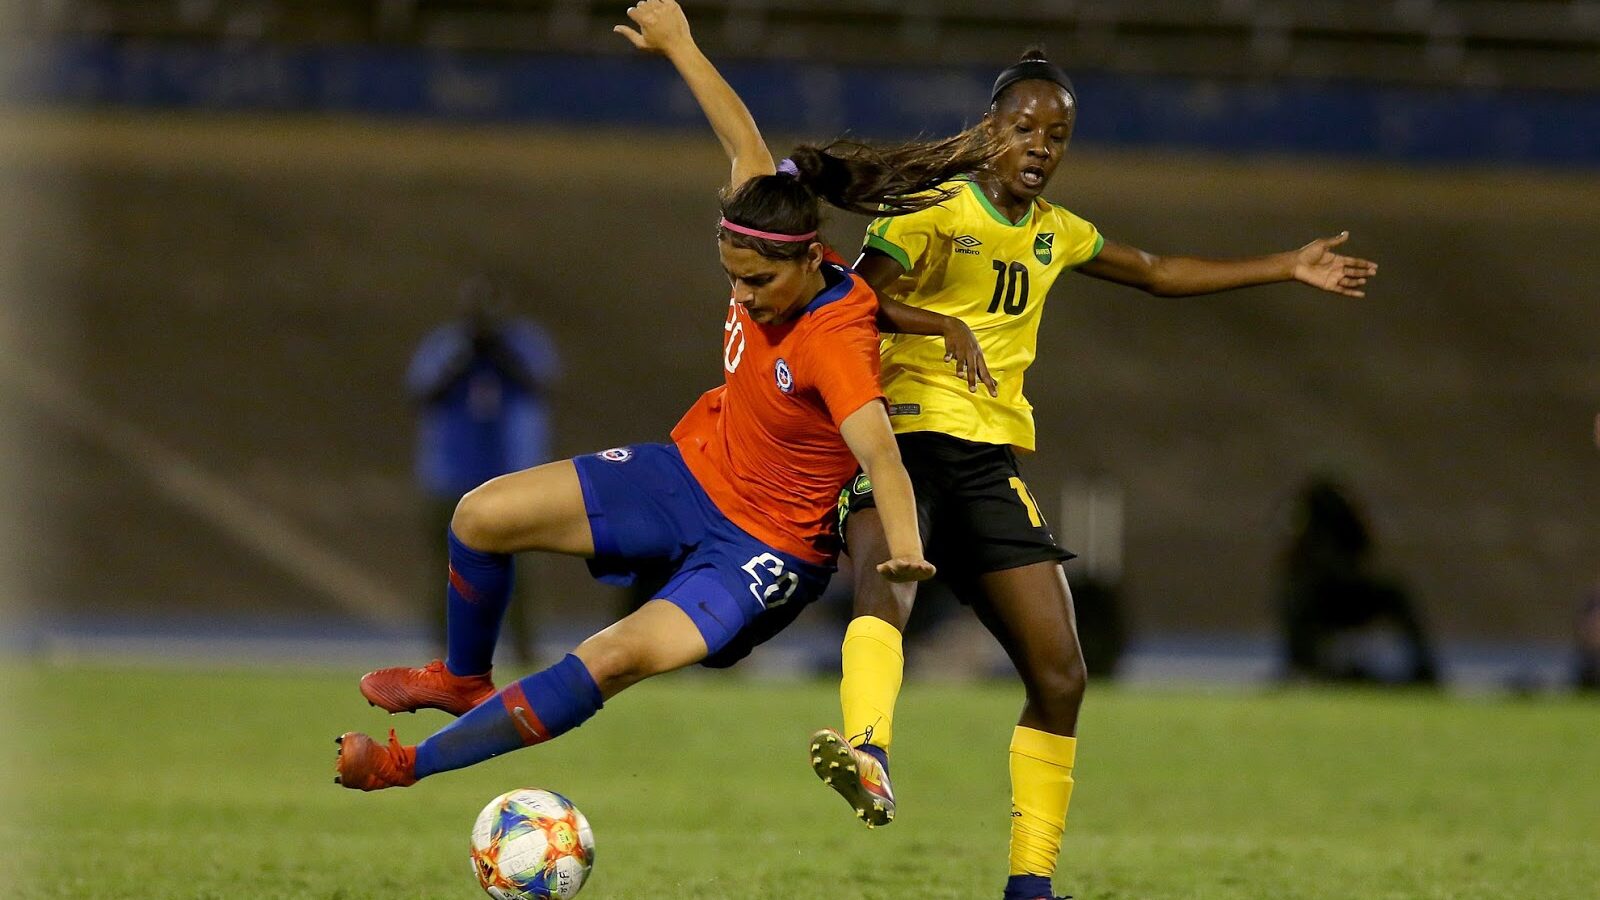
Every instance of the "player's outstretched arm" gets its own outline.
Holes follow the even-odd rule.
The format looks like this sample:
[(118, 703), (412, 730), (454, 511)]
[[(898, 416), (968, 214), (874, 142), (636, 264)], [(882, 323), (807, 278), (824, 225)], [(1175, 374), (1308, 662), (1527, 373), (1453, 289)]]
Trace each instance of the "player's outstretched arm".
[(970, 392), (976, 393), (980, 382), (986, 386), (992, 396), (998, 396), (997, 383), (988, 370), (986, 360), (976, 336), (970, 327), (960, 319), (911, 306), (888, 298), (882, 292), (906, 271), (896, 259), (872, 250), (861, 255), (854, 268), (874, 289), (878, 296), (879, 306), (877, 326), (881, 332), (942, 337), (945, 344), (945, 361), (954, 362), (957, 375), (966, 377)]
[(671, 61), (697, 100), (732, 163), (730, 186), (737, 187), (750, 178), (775, 173), (773, 160), (753, 118), (739, 97), (695, 43), (683, 11), (675, 0), (645, 0), (627, 9), (627, 15), (638, 26), (637, 30), (624, 25), (615, 26), (613, 30), (627, 39), (638, 49), (662, 54)]
[(1363, 287), (1377, 272), (1376, 262), (1335, 253), (1334, 249), (1349, 239), (1348, 230), (1332, 237), (1317, 239), (1296, 250), (1261, 257), (1218, 259), (1176, 256), (1156, 256), (1130, 246), (1107, 240), (1098, 256), (1077, 269), (1086, 275), (1142, 289), (1156, 296), (1191, 296), (1250, 286), (1295, 280), (1329, 292), (1357, 298), (1366, 296)]
[(844, 419), (840, 427), (840, 433), (872, 483), (875, 503), (879, 511), (891, 557), (877, 565), (878, 572), (891, 582), (921, 581), (933, 577), (936, 568), (924, 558), (911, 482), (902, 462), (884, 404), (875, 399)]

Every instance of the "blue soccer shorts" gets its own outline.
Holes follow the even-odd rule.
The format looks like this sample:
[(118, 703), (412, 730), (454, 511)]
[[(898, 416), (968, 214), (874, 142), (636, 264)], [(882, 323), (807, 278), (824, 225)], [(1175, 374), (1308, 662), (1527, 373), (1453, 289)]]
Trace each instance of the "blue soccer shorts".
[(627, 586), (643, 572), (670, 571), (670, 577), (656, 595), (681, 609), (696, 623), (709, 651), (703, 666), (729, 667), (792, 622), (804, 607), (822, 594), (834, 569), (800, 560), (749, 535), (722, 515), (694, 478), (674, 445), (640, 444), (574, 458), (597, 554), (589, 563), (591, 573), (602, 582)]

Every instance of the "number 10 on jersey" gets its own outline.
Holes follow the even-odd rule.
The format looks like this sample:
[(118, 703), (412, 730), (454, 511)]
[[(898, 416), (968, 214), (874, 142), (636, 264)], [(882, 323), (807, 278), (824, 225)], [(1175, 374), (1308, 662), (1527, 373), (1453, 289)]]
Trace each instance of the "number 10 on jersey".
[(995, 259), (991, 264), (996, 272), (996, 278), (993, 297), (988, 308), (988, 313), (995, 313), (1003, 310), (1008, 315), (1020, 315), (1025, 309), (1028, 301), (1029, 287), (1029, 275), (1027, 266), (1020, 262), (1006, 263)]

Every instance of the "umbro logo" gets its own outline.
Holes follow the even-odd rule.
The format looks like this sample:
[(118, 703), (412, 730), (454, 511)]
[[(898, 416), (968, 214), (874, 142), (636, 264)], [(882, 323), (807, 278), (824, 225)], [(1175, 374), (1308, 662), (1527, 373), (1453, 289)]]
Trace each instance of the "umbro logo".
[(982, 242), (978, 239), (970, 235), (961, 235), (953, 239), (953, 242), (956, 246), (954, 252), (959, 254), (976, 255), (980, 255), (976, 249)]

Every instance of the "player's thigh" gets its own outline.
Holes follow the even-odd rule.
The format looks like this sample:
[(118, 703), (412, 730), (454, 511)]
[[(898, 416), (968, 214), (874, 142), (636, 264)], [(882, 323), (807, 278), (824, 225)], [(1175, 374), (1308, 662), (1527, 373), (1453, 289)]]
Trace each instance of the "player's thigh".
[(667, 600), (653, 599), (622, 619), (586, 640), (573, 651), (589, 670), (607, 699), (629, 686), (647, 678), (691, 665), (705, 658), (707, 646), (699, 628), (686, 612)]
[(1040, 563), (1059, 563), (1073, 558), (1073, 554), (1061, 548), (1032, 494), (1020, 477), (1008, 451), (998, 448), (981, 464), (975, 465), (948, 505), (949, 530), (955, 533), (962, 566), (971, 572), (983, 573), (1020, 568)]
[[(916, 582), (893, 584), (878, 573), (877, 566), (890, 558), (891, 553), (869, 479), (859, 474), (841, 496), (841, 527), (844, 532), (846, 553), (850, 562), (854, 595), (853, 612), (855, 616), (873, 616), (904, 630), (917, 594)], [(928, 481), (912, 476), (920, 531), (927, 552), (931, 538), (935, 490)]]
[(679, 607), (698, 627), (707, 649), (703, 665), (714, 668), (731, 667), (790, 625), (802, 610), (822, 595), (831, 577), (832, 568), (798, 559), (738, 532), (730, 525), (716, 527), (714, 538), (698, 548), (685, 560), (684, 567), (663, 586), (658, 595)]
[(1065, 718), (1075, 724), (1076, 708), (1084, 689), (1086, 676), (1069, 587), (1060, 563), (1049, 561), (985, 573), (972, 580), (975, 592), (968, 595), (976, 614), (1001, 644), (1016, 667), (1028, 691), (1030, 705), (1043, 704), (1058, 727)]
[(845, 548), (850, 561), (854, 595), (853, 616), (871, 616), (890, 623), (898, 629), (904, 630), (916, 598), (917, 586), (915, 582), (895, 584), (889, 581), (878, 572), (877, 565), (890, 558), (888, 543), (878, 511), (874, 507), (852, 513)]
[(586, 511), (583, 492), (573, 460), (561, 460), (492, 479), (461, 498), (451, 524), (457, 538), (470, 547), (486, 552), (509, 553), (538, 550), (588, 557), (594, 555), (594, 544)]

